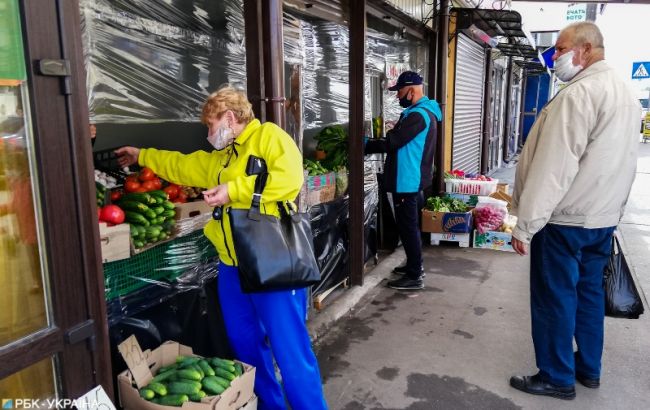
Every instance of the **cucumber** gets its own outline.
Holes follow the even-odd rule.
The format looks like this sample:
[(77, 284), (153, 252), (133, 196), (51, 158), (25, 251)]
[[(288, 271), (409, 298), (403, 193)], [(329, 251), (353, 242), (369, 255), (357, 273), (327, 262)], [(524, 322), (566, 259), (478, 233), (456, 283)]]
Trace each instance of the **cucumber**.
[(234, 362), (233, 361), (231, 365), (226, 362), (220, 361), (216, 361), (213, 359), (211, 363), (212, 365), (215, 369), (220, 368), (221, 368), (229, 372), (234, 374), (235, 372)]
[(174, 210), (175, 208), (175, 206), (171, 201), (167, 200), (161, 204), (165, 209), (170, 210)]
[(202, 359), (200, 357), (192, 356), (188, 356), (178, 355), (176, 359), (176, 363), (182, 366), (183, 366), (190, 363), (195, 363)]
[(176, 372), (174, 369), (170, 369), (163, 372), (159, 372), (156, 376), (152, 378), (151, 382), (153, 383), (157, 383), (168, 380), (169, 379), (173, 376), (174, 376)]
[(156, 197), (155, 200), (156, 200), (156, 204), (160, 206), (161, 205), (166, 201), (166, 197), (165, 199), (158, 197)]
[(182, 406), (185, 402), (189, 401), (189, 397), (184, 394), (176, 394), (172, 395), (168, 395), (157, 399), (156, 398), (155, 403), (165, 406), (174, 406), (178, 407)]
[(152, 226), (147, 227), (145, 233), (146, 238), (148, 239), (157, 238), (160, 234), (162, 230), (163, 229), (159, 226), (155, 225), (150, 225)]
[(243, 365), (239, 362), (235, 362), (235, 374), (238, 376), (242, 376), (240, 375), (244, 374), (244, 369)]
[(154, 398), (156, 396), (155, 395), (154, 391), (147, 388), (143, 388), (139, 390), (140, 397), (141, 397), (146, 400), (150, 400)]
[(208, 393), (214, 395), (218, 395), (225, 391), (225, 387), (220, 384), (216, 379), (216, 376), (206, 376), (201, 382), (204, 390)]
[(185, 368), (180, 370), (176, 371), (176, 377), (184, 379), (197, 381), (201, 381), (202, 378), (200, 373), (193, 369)]
[(152, 382), (147, 385), (146, 388), (152, 391), (159, 396), (164, 396), (168, 394), (167, 388), (164, 384), (157, 382)]
[(206, 376), (213, 376), (216, 374), (214, 370), (210, 366), (206, 360), (200, 360), (198, 363), (198, 364), (201, 368)]
[(147, 211), (142, 212), (142, 213), (149, 221), (151, 224), (152, 220), (153, 220), (157, 218), (157, 214), (152, 209), (148, 209)]
[(147, 227), (151, 224), (150, 223), (144, 216), (137, 212), (131, 211), (125, 211), (125, 218), (128, 223), (138, 224)]
[(146, 205), (140, 202), (132, 200), (123, 200), (119, 202), (119, 206), (124, 210), (134, 211), (143, 214), (149, 210), (150, 208)]
[(150, 208), (157, 214), (155, 215), (159, 215), (166, 211), (164, 207), (159, 205), (153, 208)]
[(201, 368), (198, 364), (198, 362), (194, 363), (193, 363), (187, 366), (187, 368), (192, 369), (196, 371), (200, 374), (201, 378), (205, 377), (205, 374)]
[(167, 200), (168, 198), (167, 193), (161, 190), (154, 190), (148, 192), (149, 195), (154, 197), (161, 198), (164, 200)]
[[(157, 374), (160, 374), (168, 371), (177, 369), (177, 363), (176, 365), (175, 363), (170, 365), (161, 367), (158, 371)], [(144, 229), (143, 227), (143, 231), (144, 233)]]
[(190, 400), (196, 402), (200, 402), (202, 398), (207, 396), (207, 394), (205, 391), (201, 390), (196, 394), (190, 395), (188, 396)]
[(226, 389), (230, 386), (230, 381), (219, 376), (211, 376), (209, 377), (213, 377), (216, 382)]
[(162, 216), (166, 218), (171, 218), (175, 216), (176, 214), (175, 210), (171, 209), (168, 209), (166, 210), (159, 215)]
[(197, 381), (174, 381), (167, 384), (167, 389), (170, 394), (185, 394), (189, 395), (198, 394), (199, 391), (201, 391), (202, 385)]
[(137, 229), (137, 225), (133, 225), (133, 224), (129, 226), (130, 230), (130, 236), (135, 238), (136, 237), (139, 235), (139, 230)]
[(231, 360), (215, 357), (209, 360), (209, 361), (212, 366), (220, 366), (218, 367), (225, 366), (229, 369), (229, 367), (234, 367), (235, 362)]
[(135, 240), (133, 244), (136, 249), (139, 249), (145, 246), (145, 242), (141, 240)]
[(127, 193), (122, 196), (121, 201), (133, 201), (140, 202), (144, 204), (149, 204), (151, 199), (151, 196), (147, 193), (140, 193), (130, 192), (132, 193)]
[(215, 370), (215, 375), (223, 378), (229, 381), (233, 381), (236, 377), (235, 370), (233, 367), (233, 372), (231, 372), (222, 367), (216, 367)]
[(156, 225), (160, 225), (164, 223), (165, 219), (166, 218), (162, 216), (158, 216), (155, 218), (150, 220), (151, 223)]

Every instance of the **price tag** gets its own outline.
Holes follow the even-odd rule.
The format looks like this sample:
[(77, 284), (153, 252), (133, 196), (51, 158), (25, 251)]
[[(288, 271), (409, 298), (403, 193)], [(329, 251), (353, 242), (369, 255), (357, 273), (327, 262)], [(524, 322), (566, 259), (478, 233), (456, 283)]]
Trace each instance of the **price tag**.
[(82, 410), (116, 410), (116, 408), (112, 402), (107, 395), (105, 391), (101, 385), (94, 388), (82, 396), (75, 400), (75, 405), (77, 409)]
[(135, 335), (132, 335), (119, 345), (118, 349), (132, 374), (138, 388), (144, 387), (147, 383), (153, 377), (149, 368), (146, 355), (143, 352), (136, 339)]

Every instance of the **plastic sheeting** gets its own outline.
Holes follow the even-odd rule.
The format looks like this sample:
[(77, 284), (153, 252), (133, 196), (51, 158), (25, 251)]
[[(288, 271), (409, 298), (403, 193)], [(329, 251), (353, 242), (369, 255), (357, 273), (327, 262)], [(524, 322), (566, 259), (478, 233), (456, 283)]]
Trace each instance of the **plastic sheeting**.
[[(348, 233), (349, 215), (349, 199), (347, 195), (333, 201), (313, 206), (309, 210), (311, 217), (311, 225), (314, 238), (314, 248), (318, 265), (321, 270), (321, 281), (312, 287), (312, 294), (317, 295), (337, 284), (349, 276), (349, 237)], [(377, 227), (378, 183), (374, 169), (374, 165), (367, 161), (364, 165), (364, 262), (376, 256), (377, 250), (376, 233)]]
[(193, 289), (201, 288), (218, 274), (218, 259), (214, 245), (198, 230), (192, 235), (184, 236), (156, 246), (124, 260), (104, 264), (104, 272), (109, 324), (113, 323), (147, 309), (174, 295)]
[(82, 23), (82, 34), (87, 73), (87, 87), (89, 102), (90, 120), (96, 122), (128, 122), (177, 121), (196, 122), (206, 95), (226, 82), (245, 89), (246, 85), (243, 0), (80, 0)]

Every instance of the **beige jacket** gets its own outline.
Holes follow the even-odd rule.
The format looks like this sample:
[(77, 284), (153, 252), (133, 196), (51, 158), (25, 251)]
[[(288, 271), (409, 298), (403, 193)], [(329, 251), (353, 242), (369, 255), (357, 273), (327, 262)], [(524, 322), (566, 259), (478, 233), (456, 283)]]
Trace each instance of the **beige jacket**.
[(513, 213), (518, 216), (518, 221), (512, 236), (526, 243), (548, 223), (589, 228), (598, 228), (616, 226), (621, 218), (635, 175), (639, 137), (640, 105), (630, 90), (607, 63), (600, 61), (586, 68), (575, 77), (544, 107), (530, 131), (517, 167), (513, 200)]

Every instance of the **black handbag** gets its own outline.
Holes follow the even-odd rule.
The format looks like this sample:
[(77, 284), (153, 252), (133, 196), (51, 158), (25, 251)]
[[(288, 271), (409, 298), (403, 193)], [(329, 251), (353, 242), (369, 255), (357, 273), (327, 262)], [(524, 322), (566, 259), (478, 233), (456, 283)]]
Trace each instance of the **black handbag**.
[(643, 303), (637, 290), (630, 270), (623, 253), (616, 235), (613, 235), (612, 242), (612, 248), (610, 257), (604, 271), (605, 305), (605, 312), (606, 316), (618, 318), (638, 319), (644, 311)]
[[(251, 207), (250, 209), (239, 209), (227, 208), (234, 246), (238, 261), (238, 267), (242, 291), (246, 293), (294, 289), (307, 287), (320, 281), (320, 272), (314, 255), (312, 231), (308, 214), (295, 212), (291, 203), (277, 202), (281, 217), (259, 213), (262, 194), (268, 175), (263, 159), (251, 156), (247, 170), (248, 175), (257, 174)], [(251, 162), (257, 164), (251, 171)]]

